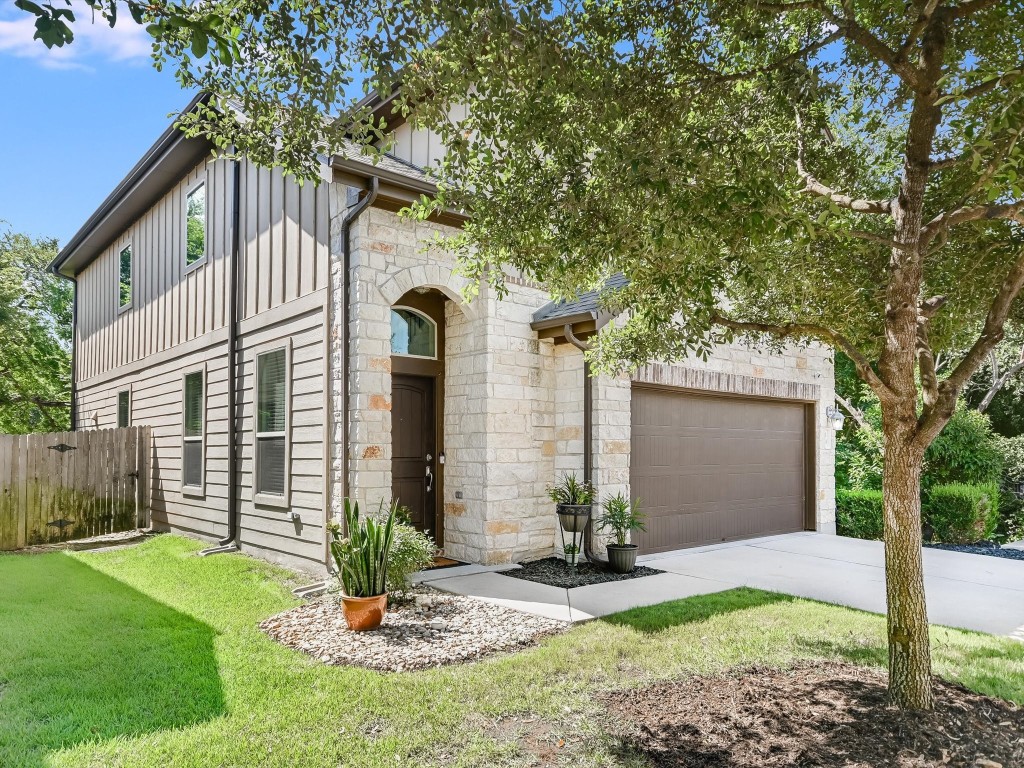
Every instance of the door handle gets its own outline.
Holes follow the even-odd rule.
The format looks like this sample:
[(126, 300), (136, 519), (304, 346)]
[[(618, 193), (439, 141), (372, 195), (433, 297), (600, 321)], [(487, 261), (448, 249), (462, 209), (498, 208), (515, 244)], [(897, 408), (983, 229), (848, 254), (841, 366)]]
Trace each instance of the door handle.
[(430, 467), (431, 466), (427, 465), (425, 472), (427, 483), (426, 491), (429, 492), (432, 490), (433, 481), (434, 477)]

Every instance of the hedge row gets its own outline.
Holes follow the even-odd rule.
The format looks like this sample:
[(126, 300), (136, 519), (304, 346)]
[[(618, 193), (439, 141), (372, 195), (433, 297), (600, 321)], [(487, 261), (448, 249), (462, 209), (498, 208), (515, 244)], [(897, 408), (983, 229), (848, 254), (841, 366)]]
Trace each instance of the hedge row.
[[(964, 544), (991, 539), (999, 521), (999, 490), (996, 483), (980, 485), (950, 484), (932, 487), (922, 498), (923, 521), (932, 529), (933, 540), (953, 544)], [(867, 539), (881, 539), (883, 534), (883, 515), (882, 492), (873, 490), (837, 490), (837, 532), (841, 535)]]

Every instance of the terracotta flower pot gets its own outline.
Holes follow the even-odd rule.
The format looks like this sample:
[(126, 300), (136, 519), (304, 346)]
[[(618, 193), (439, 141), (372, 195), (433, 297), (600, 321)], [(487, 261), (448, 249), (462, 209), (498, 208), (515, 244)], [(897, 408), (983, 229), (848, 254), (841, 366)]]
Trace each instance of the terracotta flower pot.
[(612, 544), (606, 546), (610, 568), (613, 572), (622, 574), (629, 573), (635, 568), (638, 551), (638, 545), (630, 544), (620, 546)]
[(364, 631), (376, 629), (381, 624), (387, 608), (387, 593), (371, 597), (353, 597), (341, 595), (344, 616), (350, 629), (354, 631)]

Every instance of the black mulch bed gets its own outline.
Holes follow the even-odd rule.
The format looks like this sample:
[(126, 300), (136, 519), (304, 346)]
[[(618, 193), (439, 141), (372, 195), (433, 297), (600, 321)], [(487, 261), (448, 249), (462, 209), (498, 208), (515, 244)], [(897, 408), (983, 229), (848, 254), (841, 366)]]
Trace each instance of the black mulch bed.
[(625, 574), (618, 574), (594, 564), (581, 562), (573, 572), (562, 558), (551, 557), (544, 559), (523, 563), (521, 568), (500, 572), (506, 576), (541, 583), (556, 587), (569, 589), (588, 585), (633, 579), (662, 573), (662, 571), (643, 566), (637, 566), (632, 572)]
[(1024, 561), (1024, 550), (1005, 548), (1001, 547), (997, 544), (984, 542), (967, 545), (941, 544), (926, 544), (925, 546), (929, 548), (983, 555)]
[(1024, 765), (1024, 710), (1012, 704), (977, 694), (961, 686), (935, 679), (936, 708), (934, 712), (901, 712), (887, 705), (886, 676), (882, 671), (835, 663), (806, 664), (782, 671), (765, 668), (738, 669), (723, 675), (693, 678), (607, 694), (604, 698), (622, 753), (656, 768), (917, 768), (1007, 768)]

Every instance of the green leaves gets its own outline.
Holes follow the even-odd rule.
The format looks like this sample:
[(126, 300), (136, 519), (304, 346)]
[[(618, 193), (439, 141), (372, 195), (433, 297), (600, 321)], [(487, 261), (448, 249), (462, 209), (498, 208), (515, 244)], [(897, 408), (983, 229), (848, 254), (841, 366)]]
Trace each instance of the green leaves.
[(67, 428), (70, 403), (70, 345), (72, 294), (70, 284), (48, 273), (45, 267), (56, 254), (56, 242), (49, 239), (34, 240), (8, 230), (0, 234), (0, 433), (22, 433), (34, 431), (55, 431)]
[(351, 597), (371, 597), (383, 594), (387, 591), (387, 575), (389, 555), (393, 543), (395, 522), (398, 507), (393, 503), (386, 517), (382, 522), (370, 517), (361, 518), (358, 503), (345, 498), (345, 518), (347, 537), (335, 527), (332, 531), (331, 553), (336, 563), (345, 594)]

